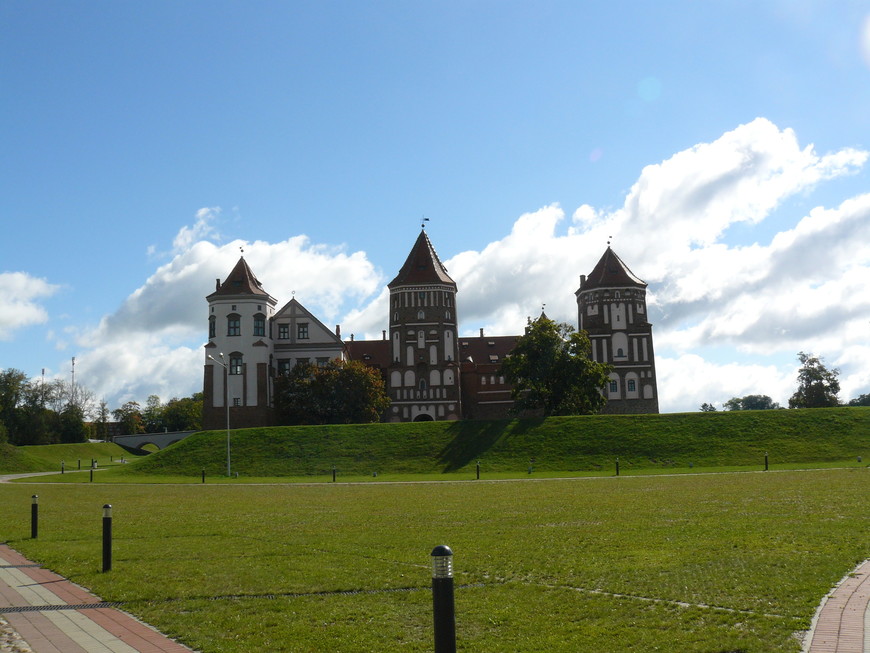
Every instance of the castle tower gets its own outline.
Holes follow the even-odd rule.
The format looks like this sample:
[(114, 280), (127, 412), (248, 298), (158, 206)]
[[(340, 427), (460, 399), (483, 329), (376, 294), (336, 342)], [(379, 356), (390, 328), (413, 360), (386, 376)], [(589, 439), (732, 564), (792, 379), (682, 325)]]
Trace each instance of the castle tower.
[(387, 377), (387, 387), (392, 404), (387, 417), (388, 421), (456, 420), (461, 418), (457, 333), (456, 297), (457, 287), (438, 257), (425, 231), (422, 230), (399, 273), (388, 285), (390, 296), (389, 343), (390, 359)]
[(575, 293), (578, 305), (578, 327), (588, 332), (592, 346), (592, 360), (608, 363), (614, 367), (607, 391), (608, 402), (601, 413), (659, 413), (653, 345), (652, 327), (647, 318), (646, 295), (647, 284), (633, 274), (609, 246), (589, 276), (581, 275), (580, 287)]
[(264, 289), (242, 256), (223, 283), (216, 279), (216, 291), (206, 297), (209, 307), (209, 341), (205, 346), (203, 397), (203, 429), (218, 429), (227, 427), (227, 401), (230, 407), (229, 418), (231, 428), (271, 425), (271, 373), (272, 340), (270, 325), (276, 302)]

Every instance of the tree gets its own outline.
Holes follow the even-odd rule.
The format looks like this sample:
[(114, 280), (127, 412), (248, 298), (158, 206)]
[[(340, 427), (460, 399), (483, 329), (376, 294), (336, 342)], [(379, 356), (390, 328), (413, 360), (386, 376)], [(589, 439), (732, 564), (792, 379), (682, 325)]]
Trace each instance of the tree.
[(748, 410), (759, 410), (780, 409), (779, 404), (774, 402), (768, 395), (748, 395), (741, 398), (734, 397), (725, 402), (724, 406), (725, 410), (731, 411)]
[(798, 358), (801, 364), (798, 374), (798, 388), (789, 400), (789, 408), (809, 408), (838, 406), (840, 402), (838, 396), (840, 385), (837, 378), (840, 371), (835, 368), (828, 371), (820, 358), (799, 351)]
[(870, 406), (870, 394), (863, 394), (858, 397), (850, 400), (848, 403), (849, 406)]
[(128, 401), (120, 408), (112, 411), (113, 416), (120, 424), (121, 434), (137, 434), (145, 432), (139, 404), (134, 401)]
[(163, 405), (158, 395), (153, 394), (148, 396), (145, 408), (141, 414), (144, 426), (145, 432), (150, 433), (160, 432), (164, 430), (163, 415)]
[(702, 412), (717, 412), (717, 408), (713, 404), (707, 403), (706, 402), (701, 405), (700, 410)]
[(163, 406), (163, 424), (170, 431), (200, 430), (201, 426), (203, 396), (201, 392), (185, 398), (172, 398)]
[(557, 323), (543, 315), (536, 320), (530, 322), (525, 334), (518, 339), (517, 344), (509, 356), (502, 363), (501, 372), (513, 386), (512, 395), (515, 413), (529, 412), (546, 415), (596, 414), (607, 402), (603, 392), (609, 380), (610, 365), (592, 361), (590, 341), (585, 331), (576, 332), (569, 324)]
[(278, 378), (275, 383), (275, 408), (277, 423), (285, 425), (343, 423), (363, 423), (379, 421), (390, 402), (386, 392), (383, 380), (379, 372), (359, 361), (335, 361), (318, 367), (307, 363), (297, 363), (288, 374)]
[(104, 399), (99, 402), (96, 412), (96, 419), (93, 424), (95, 439), (102, 440), (108, 440), (108, 425), (110, 412), (107, 403)]
[(60, 441), (64, 443), (78, 443), (87, 441), (89, 433), (89, 428), (85, 425), (81, 408), (70, 403), (60, 414), (59, 425), (59, 431)]

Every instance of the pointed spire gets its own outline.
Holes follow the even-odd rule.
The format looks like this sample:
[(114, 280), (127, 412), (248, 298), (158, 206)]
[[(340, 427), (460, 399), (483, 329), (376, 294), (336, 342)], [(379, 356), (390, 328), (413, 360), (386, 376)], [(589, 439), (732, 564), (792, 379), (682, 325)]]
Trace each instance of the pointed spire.
[(609, 246), (590, 274), (582, 281), (580, 290), (585, 290), (602, 287), (637, 287), (644, 288), (648, 285), (632, 273), (628, 267)]
[(215, 292), (206, 298), (223, 295), (253, 295), (269, 297), (268, 293), (264, 290), (261, 284), (252, 271), (243, 257), (241, 257), (224, 282), (219, 286)]
[(389, 288), (410, 284), (447, 284), (455, 287), (455, 282), (451, 279), (436, 253), (425, 231), (422, 229), (404, 264), (395, 278), (388, 284)]

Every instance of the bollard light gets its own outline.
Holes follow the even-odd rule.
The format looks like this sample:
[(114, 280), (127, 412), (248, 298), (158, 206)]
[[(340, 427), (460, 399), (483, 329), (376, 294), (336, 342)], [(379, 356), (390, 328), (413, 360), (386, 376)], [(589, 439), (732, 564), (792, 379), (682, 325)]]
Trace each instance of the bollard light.
[(38, 535), (38, 495), (32, 495), (31, 518), (31, 539), (37, 539)]
[(439, 545), (434, 548), (431, 554), (433, 567), (432, 572), (433, 579), (453, 578), (453, 554), (451, 549), (445, 545)]
[(456, 649), (453, 565), (453, 552), (447, 545), (439, 545), (434, 548), (431, 554), (432, 566), (433, 615), (434, 629), (434, 653), (455, 653)]
[(111, 504), (104, 504), (103, 509), (102, 530), (103, 528), (102, 557), (102, 571), (107, 572), (111, 570), (112, 566), (112, 508)]

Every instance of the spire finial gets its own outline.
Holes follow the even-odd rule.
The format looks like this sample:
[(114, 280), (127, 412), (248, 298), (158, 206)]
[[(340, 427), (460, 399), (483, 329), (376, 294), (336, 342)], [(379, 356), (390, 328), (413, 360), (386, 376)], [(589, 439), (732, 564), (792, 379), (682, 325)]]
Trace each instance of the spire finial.
[(431, 220), (427, 217), (423, 216), (421, 222), (421, 229), (425, 229), (425, 223)]
[(613, 238), (612, 236), (608, 236), (607, 244), (608, 248), (611, 244), (612, 238)]
[(244, 248), (245, 247), (241, 246), (239, 247), (242, 257), (244, 254)]

